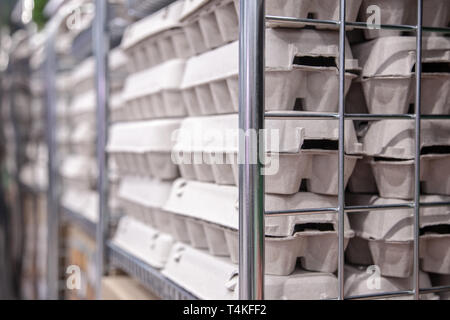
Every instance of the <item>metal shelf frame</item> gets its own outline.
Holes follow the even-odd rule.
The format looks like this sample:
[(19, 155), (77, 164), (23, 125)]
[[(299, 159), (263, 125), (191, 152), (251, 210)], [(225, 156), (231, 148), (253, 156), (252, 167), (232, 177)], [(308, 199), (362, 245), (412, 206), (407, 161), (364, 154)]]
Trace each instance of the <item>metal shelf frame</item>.
[[(422, 119), (450, 119), (449, 115), (421, 115), (421, 74), (422, 32), (450, 33), (450, 28), (431, 28), (422, 26), (423, 0), (418, 0), (418, 20), (416, 26), (398, 25), (381, 25), (380, 28), (416, 32), (416, 114), (386, 115), (362, 114), (345, 114), (344, 73), (346, 27), (363, 29), (368, 27), (366, 23), (345, 22), (346, 0), (340, 0), (340, 21), (330, 21), (284, 17), (265, 16), (265, 0), (240, 1), (240, 14), (239, 75), (239, 127), (245, 131), (254, 130), (258, 131), (264, 128), (264, 119), (276, 118), (329, 119), (339, 121), (339, 179), (338, 206), (334, 208), (315, 208), (284, 211), (264, 211), (264, 177), (261, 170), (263, 166), (258, 156), (264, 149), (258, 135), (247, 135), (239, 144), (239, 208), (239, 298), (244, 299), (264, 299), (264, 215), (282, 215), (334, 213), (338, 215), (339, 260), (338, 265), (339, 300), (348, 299), (375, 299), (398, 296), (412, 296), (417, 300), (422, 293), (450, 291), (450, 286), (419, 288), (419, 244), (420, 208), (430, 206), (450, 206), (449, 202), (433, 203), (420, 203), (420, 127)], [(264, 39), (266, 22), (287, 21), (300, 24), (325, 24), (339, 26), (339, 113), (304, 113), (264, 112)], [(347, 119), (354, 120), (407, 119), (415, 122), (415, 198), (411, 203), (371, 206), (345, 206), (344, 164), (344, 126)], [(354, 214), (366, 210), (381, 210), (389, 209), (414, 209), (414, 264), (413, 289), (404, 291), (348, 297), (344, 296), (344, 216), (345, 212)], [(111, 266), (117, 267), (135, 277), (145, 285), (167, 299), (195, 299), (196, 297), (161, 275), (159, 271), (108, 242), (109, 228), (107, 158), (105, 148), (107, 139), (109, 86), (108, 67), (109, 33), (106, 1), (96, 0), (96, 14), (94, 19), (93, 40), (96, 65), (97, 117), (97, 159), (99, 170), (98, 186), (99, 198), (99, 220), (97, 224), (87, 223), (79, 215), (64, 208), (65, 216), (84, 225), (90, 234), (95, 234), (97, 245), (97, 271), (96, 296), (101, 299), (101, 278)], [(46, 49), (47, 55), (46, 66), (47, 130), (46, 134), (49, 153), (49, 186), (47, 191), (48, 205), (48, 287), (49, 299), (57, 299), (59, 292), (59, 239), (58, 234), (60, 222), (58, 199), (58, 183), (56, 171), (56, 90), (54, 86), (57, 67), (54, 45), (58, 28), (64, 19), (56, 16), (51, 26)]]
[[(253, 153), (261, 147), (258, 135), (246, 135), (245, 139), (241, 139), (239, 147), (239, 158), (245, 162), (239, 166), (239, 185), (240, 207), (239, 243), (240, 255), (239, 267), (240, 299), (264, 299), (264, 215), (282, 215), (334, 213), (338, 214), (338, 242), (339, 246), (338, 269), (338, 300), (351, 299), (377, 299), (391, 297), (413, 296), (416, 300), (420, 299), (420, 294), (436, 292), (450, 291), (450, 285), (430, 288), (420, 288), (419, 279), (419, 246), (420, 208), (430, 206), (450, 206), (448, 202), (420, 203), (420, 159), (421, 119), (450, 119), (448, 115), (421, 115), (422, 36), (423, 32), (436, 32), (444, 34), (450, 33), (450, 28), (431, 28), (422, 26), (423, 8), (423, 0), (418, 0), (417, 25), (384, 25), (374, 26), (383, 29), (411, 31), (416, 33), (416, 77), (415, 114), (393, 115), (345, 114), (345, 44), (347, 27), (365, 29), (369, 27), (366, 23), (346, 21), (346, 0), (340, 0), (340, 21), (308, 19), (300, 19), (288, 17), (265, 16), (265, 0), (246, 1), (240, 0), (240, 73), (239, 82), (240, 94), (239, 113), (240, 129), (260, 130), (264, 128), (263, 119), (275, 118), (332, 119), (339, 121), (338, 171), (338, 206), (334, 208), (316, 208), (285, 211), (264, 211), (264, 179), (259, 162), (255, 165), (251, 162)], [(334, 25), (339, 28), (339, 113), (322, 113), (274, 112), (264, 113), (264, 46), (265, 22), (283, 21), (301, 25)], [(415, 122), (415, 161), (414, 180), (415, 190), (414, 199), (411, 203), (373, 206), (345, 206), (344, 164), (345, 166), (344, 129), (346, 119), (373, 121), (383, 119), (409, 119)], [(356, 214), (362, 211), (372, 210), (401, 209), (406, 208), (414, 210), (414, 233), (413, 286), (412, 290), (346, 297), (344, 293), (344, 216), (346, 212)]]

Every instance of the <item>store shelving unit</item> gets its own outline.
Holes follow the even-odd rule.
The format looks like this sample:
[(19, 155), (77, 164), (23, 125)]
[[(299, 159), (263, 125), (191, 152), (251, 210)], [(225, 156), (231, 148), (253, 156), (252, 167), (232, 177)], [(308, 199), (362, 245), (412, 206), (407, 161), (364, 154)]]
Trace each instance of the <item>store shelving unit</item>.
[[(264, 179), (258, 166), (246, 162), (240, 166), (240, 261), (240, 284), (240, 299), (264, 299), (264, 281), (263, 272), (264, 252), (264, 234), (263, 219), (265, 214), (275, 215), (280, 214), (289, 215), (333, 212), (339, 216), (338, 234), (339, 240), (338, 274), (339, 292), (338, 299), (370, 299), (390, 297), (413, 296), (418, 300), (420, 293), (450, 291), (450, 286), (431, 288), (419, 288), (419, 214), (421, 206), (450, 206), (449, 202), (433, 203), (420, 203), (420, 159), (421, 119), (450, 119), (447, 115), (426, 116), (421, 114), (422, 32), (450, 33), (450, 28), (430, 28), (422, 26), (423, 8), (423, 0), (418, 0), (417, 25), (383, 25), (371, 26), (376, 28), (407, 31), (416, 31), (416, 77), (415, 114), (389, 115), (354, 115), (350, 116), (345, 113), (345, 33), (347, 25), (364, 29), (370, 27), (365, 23), (346, 23), (346, 0), (340, 0), (340, 20), (336, 21), (265, 16), (264, 9), (264, 0), (241, 1), (240, 50), (240, 88), (241, 92), (240, 109), (240, 129), (263, 129), (263, 117), (292, 118), (310, 118), (333, 119), (339, 121), (338, 208), (319, 208), (304, 210), (292, 210), (288, 212), (264, 212)], [(339, 113), (303, 114), (264, 114), (264, 64), (261, 55), (264, 47), (265, 19), (274, 21), (279, 20), (317, 25), (334, 25), (339, 27)], [(415, 173), (414, 178), (415, 192), (414, 201), (406, 204), (375, 206), (349, 207), (345, 206), (344, 162), (344, 127), (346, 119), (364, 119), (370, 121), (382, 119), (410, 119), (415, 122)], [(358, 213), (363, 209), (375, 210), (409, 208), (414, 210), (414, 259), (413, 286), (411, 290), (353, 297), (345, 297), (344, 292), (344, 213)], [(250, 146), (259, 146), (258, 138), (250, 135), (246, 138), (245, 145), (241, 144), (239, 151), (245, 153), (245, 160), (253, 151)]]
[[(369, 27), (366, 23), (345, 21), (346, 0), (340, 0), (340, 20), (336, 21), (269, 16), (264, 16), (265, 0), (248, 1), (240, 0), (240, 109), (239, 120), (241, 129), (264, 129), (264, 118), (331, 119), (339, 122), (339, 179), (338, 206), (333, 208), (318, 208), (283, 211), (264, 211), (264, 177), (261, 173), (262, 164), (246, 162), (240, 165), (239, 175), (240, 215), (239, 226), (240, 238), (239, 288), (241, 299), (264, 299), (264, 215), (291, 215), (333, 213), (338, 214), (339, 258), (338, 267), (339, 299), (376, 299), (390, 297), (412, 296), (418, 300), (421, 293), (450, 291), (450, 286), (419, 288), (419, 212), (421, 207), (432, 206), (450, 206), (450, 202), (420, 203), (420, 157), (421, 119), (450, 119), (449, 115), (421, 115), (421, 72), (422, 32), (450, 33), (450, 28), (430, 28), (422, 26), (422, 0), (418, 0), (417, 25), (389, 25), (369, 26), (375, 28), (416, 32), (416, 110), (415, 114), (386, 115), (366, 114), (346, 114), (345, 109), (345, 71), (345, 35), (346, 27), (365, 29)], [(339, 113), (264, 113), (264, 37), (266, 21), (281, 21), (314, 25), (334, 25), (339, 27), (339, 81)], [(383, 119), (408, 119), (415, 122), (415, 201), (405, 204), (354, 206), (345, 206), (344, 164), (344, 126), (347, 119), (372, 121)], [(361, 210), (405, 209), (414, 210), (414, 284), (411, 290), (348, 297), (344, 295), (344, 213), (358, 214)], [(98, 144), (97, 155), (99, 170), (98, 188), (99, 196), (99, 222), (95, 224), (81, 220), (79, 214), (65, 210), (67, 217), (85, 227), (91, 235), (95, 228), (97, 243), (97, 297), (101, 299), (101, 278), (110, 267), (117, 267), (131, 275), (153, 291), (168, 299), (196, 299), (193, 295), (166, 278), (157, 270), (107, 241), (109, 234), (109, 224), (107, 176), (107, 159), (105, 151), (108, 123), (108, 47), (107, 8), (105, 1), (97, 0), (94, 33), (96, 67)], [(58, 290), (58, 233), (59, 227), (58, 204), (56, 195), (57, 185), (55, 166), (55, 91), (50, 85), (47, 89), (47, 141), (49, 149), (49, 183), (48, 196), (49, 258), (48, 281), (50, 298), (56, 299)], [(47, 57), (47, 83), (54, 83), (54, 73), (56, 69), (54, 48), (50, 47), (55, 37), (53, 32), (48, 40)], [(259, 151), (259, 135), (249, 135), (239, 148), (240, 154), (247, 155), (242, 159), (250, 159), (249, 155)], [(153, 10), (159, 9), (172, 1), (153, 1), (159, 3)]]

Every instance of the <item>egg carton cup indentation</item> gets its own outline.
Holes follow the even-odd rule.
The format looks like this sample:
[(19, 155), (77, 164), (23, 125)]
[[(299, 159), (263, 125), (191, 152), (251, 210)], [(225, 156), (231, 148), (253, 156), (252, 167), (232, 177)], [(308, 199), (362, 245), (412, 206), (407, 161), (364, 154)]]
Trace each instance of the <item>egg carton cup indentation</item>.
[[(213, 256), (202, 250), (196, 249), (181, 243), (176, 243), (173, 247), (168, 261), (162, 272), (165, 276), (195, 295), (201, 299), (238, 299), (238, 265), (231, 262), (228, 258)], [(283, 276), (265, 275), (265, 290), (267, 299), (276, 300), (305, 300), (332, 299), (337, 297), (337, 279), (334, 275), (329, 273), (309, 272), (299, 269), (288, 276)], [(304, 288), (299, 291), (298, 288)]]
[[(188, 243), (197, 248), (208, 249), (211, 254), (221, 256), (229, 256), (235, 264), (238, 260), (238, 243), (237, 224), (238, 216), (237, 187), (223, 186), (180, 179), (175, 182), (170, 196), (163, 208), (164, 213), (171, 217), (173, 237), (179, 241)], [(266, 217), (266, 274), (289, 275), (295, 268), (297, 258), (301, 257), (302, 265), (304, 269), (315, 271), (334, 272), (337, 267), (337, 251), (336, 214), (327, 214), (323, 215), (303, 215), (288, 217)], [(310, 193), (299, 193), (293, 196), (284, 197), (273, 195), (266, 195), (267, 209), (293, 209), (306, 206), (319, 207), (334, 205), (336, 201), (335, 197), (315, 195)], [(346, 222), (345, 243), (354, 235)], [(203, 194), (201, 202), (192, 200), (192, 195)], [(319, 230), (321, 226), (328, 227), (323, 231)], [(219, 210), (210, 210), (213, 206)]]
[[(304, 111), (322, 111), (337, 112), (338, 89), (339, 85), (337, 65), (338, 49), (339, 47), (337, 33), (329, 31), (276, 29), (267, 29), (266, 36), (266, 75), (265, 101), (266, 111), (293, 110), (299, 100)], [(184, 101), (190, 116), (238, 112), (238, 77), (239, 73), (238, 52), (238, 42), (234, 42), (216, 49), (188, 59), (181, 87)], [(352, 58), (350, 47), (347, 43), (346, 71), (358, 70), (358, 62)], [(353, 73), (346, 72), (346, 93), (349, 89), (352, 81), (357, 76)]]

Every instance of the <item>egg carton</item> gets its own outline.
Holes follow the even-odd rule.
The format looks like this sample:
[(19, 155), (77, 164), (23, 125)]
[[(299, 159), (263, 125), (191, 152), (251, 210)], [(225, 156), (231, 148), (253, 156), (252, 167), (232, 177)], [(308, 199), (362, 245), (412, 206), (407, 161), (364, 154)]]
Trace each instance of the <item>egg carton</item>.
[(108, 63), (110, 72), (110, 91), (112, 95), (122, 90), (124, 83), (128, 73), (127, 68), (127, 57), (121, 48), (117, 47), (110, 51)]
[[(373, 11), (367, 11), (369, 6), (376, 5), (380, 10), (380, 23), (383, 24), (417, 25), (417, 0), (401, 0), (397, 1), (383, 0), (363, 0), (361, 7), (362, 17), (368, 19), (373, 13)], [(450, 3), (445, 0), (423, 0), (423, 18), (422, 16), (423, 26), (430, 27), (447, 27), (450, 22)], [(400, 36), (402, 31), (374, 29), (364, 30), (366, 39), (372, 39), (380, 37), (395, 36)], [(429, 32), (424, 32), (424, 37), (430, 34)]]
[[(411, 120), (395, 120), (383, 120), (371, 122), (364, 136), (361, 140), (363, 144), (364, 154), (377, 157), (397, 159), (402, 160), (415, 159), (415, 122)], [(422, 150), (425, 147), (441, 147), (450, 145), (450, 124), (445, 120), (421, 120), (421, 137), (420, 146)]]
[[(337, 112), (338, 106), (338, 93), (339, 83), (337, 65), (338, 49), (339, 49), (337, 32), (328, 31), (280, 29), (267, 29), (266, 35), (265, 86), (265, 105), (267, 111), (276, 110), (294, 110), (300, 103), (303, 111), (324, 111)], [(238, 105), (239, 45), (237, 41), (219, 48), (191, 58), (186, 63), (186, 68), (181, 87), (183, 95), (184, 103), (190, 116), (238, 112)], [(349, 72), (358, 70), (358, 63), (352, 56), (350, 47), (347, 42), (346, 47), (346, 79), (346, 93), (356, 75)]]
[(94, 83), (95, 71), (95, 60), (92, 56), (87, 58), (74, 68), (72, 72), (67, 78), (61, 79), (61, 81), (67, 81), (67, 89), (70, 90), (76, 94), (81, 94), (93, 89), (95, 82)]
[[(387, 209), (380, 211), (369, 211), (350, 214), (349, 220), (359, 240), (352, 244), (353, 248), (347, 252), (347, 257), (350, 262), (357, 263), (366, 258), (358, 257), (358, 252), (362, 252), (368, 248), (374, 264), (379, 267), (383, 275), (395, 277), (408, 277), (412, 275), (413, 269), (413, 255), (414, 213), (412, 209), (403, 209), (391, 210)], [(450, 274), (450, 250), (448, 250), (450, 242), (450, 234), (445, 232), (445, 226), (450, 225), (450, 210), (445, 207), (421, 207), (420, 225), (423, 233), (420, 237), (420, 249), (421, 269), (428, 272)], [(407, 203), (401, 200), (380, 198), (376, 196), (362, 195), (352, 195), (346, 198), (351, 205)], [(422, 202), (432, 202), (449, 201), (450, 197), (430, 195), (421, 197)], [(367, 250), (362, 256), (367, 258)]]
[(180, 117), (187, 115), (185, 107), (182, 102), (182, 97), (180, 87), (184, 71), (185, 64), (184, 60), (178, 59), (165, 62), (154, 67), (131, 75), (127, 79), (123, 93), (123, 100), (124, 112), (131, 114), (133, 119), (140, 120), (155, 118)]
[(124, 34), (121, 46), (128, 57), (128, 68), (130, 72), (136, 72), (156, 65), (172, 59), (181, 58), (187, 58), (193, 54), (190, 47), (186, 36), (180, 24), (180, 17), (183, 6), (183, 1), (177, 1), (172, 4), (139, 21), (134, 23), (127, 28)]
[[(165, 267), (162, 271), (163, 275), (176, 283), (200, 299), (211, 300), (233, 300), (238, 299), (239, 286), (238, 275), (238, 265), (231, 262), (228, 258), (212, 256), (203, 250), (196, 249), (181, 243), (176, 243), (173, 247), (169, 258)], [(309, 300), (332, 299), (337, 297), (337, 279), (333, 274), (308, 272), (301, 270), (297, 270), (289, 276), (281, 276), (265, 275), (265, 298), (271, 300)]]
[(69, 187), (64, 190), (61, 197), (61, 205), (65, 208), (82, 215), (86, 218), (93, 222), (98, 222), (98, 213), (99, 203), (98, 194), (95, 192), (87, 190), (72, 188)]
[(157, 269), (163, 268), (168, 260), (171, 249), (174, 244), (173, 238), (169, 235), (154, 229), (149, 226), (130, 217), (125, 216), (120, 219), (117, 229), (111, 242), (118, 247), (128, 252)]
[[(175, 182), (170, 196), (163, 208), (164, 213), (171, 215), (172, 229), (174, 237), (179, 241), (188, 243), (197, 248), (208, 249), (211, 254), (221, 256), (230, 256), (232, 262), (237, 263), (238, 259), (238, 188), (230, 186), (223, 186), (180, 179)], [(294, 271), (298, 256), (301, 257), (302, 267), (307, 270), (326, 272), (335, 272), (337, 264), (337, 223), (335, 214), (309, 215), (266, 217), (267, 224), (265, 229), (266, 235), (265, 242), (266, 246), (265, 265), (267, 274), (280, 275), (288, 275)], [(336, 204), (336, 197), (322, 196), (306, 193), (299, 193), (293, 196), (286, 197), (266, 195), (266, 208), (282, 210), (295, 209), (311, 206), (317, 208)], [(353, 236), (346, 220), (345, 243)], [(202, 201), (192, 201), (198, 194), (202, 194)], [(212, 205), (221, 210), (211, 211)]]
[[(357, 267), (346, 265), (344, 271), (345, 282), (344, 287), (345, 296), (356, 296), (360, 295), (373, 294), (375, 295), (390, 292), (407, 291), (412, 290), (414, 285), (413, 278), (397, 278), (378, 275), (374, 273), (375, 269), (368, 270), (364, 267)], [(419, 281), (421, 288), (431, 288), (431, 282), (427, 273), (420, 271), (419, 274)], [(419, 299), (428, 300), (439, 300), (439, 297), (433, 293), (421, 294)], [(382, 300), (410, 300), (414, 298), (411, 296), (399, 297), (386, 298)]]
[[(435, 286), (449, 286), (450, 284), (450, 275), (436, 274), (430, 274), (431, 281), (434, 287)], [(439, 295), (441, 300), (450, 300), (450, 291), (445, 291), (437, 294)]]
[[(218, 47), (233, 41), (238, 40), (239, 32), (239, 0), (189, 0), (185, 2), (181, 18), (181, 21), (186, 35), (192, 51), (196, 54), (200, 54), (204, 52)], [(313, 16), (315, 19), (334, 20), (339, 20), (339, 1), (315, 0), (271, 0), (266, 2), (266, 14), (270, 15), (300, 18), (305, 18)], [(361, 4), (361, 0), (347, 0), (347, 21), (355, 21), (357, 17), (359, 8)], [(292, 23), (281, 21), (271, 22), (266, 25), (273, 27), (291, 27)], [(317, 29), (335, 29), (338, 27), (329, 25), (325, 26), (317, 25)], [(295, 27), (303, 26), (298, 23), (294, 23)]]
[[(414, 160), (396, 161), (378, 160), (371, 163), (376, 183), (378, 187), (379, 193), (382, 197), (389, 198), (414, 199), (414, 171), (415, 169)], [(450, 154), (429, 154), (421, 156), (421, 174), (420, 179), (422, 183), (421, 188), (421, 192), (425, 194), (435, 194), (450, 195), (450, 174), (449, 170)]]
[(171, 153), (172, 147), (175, 142), (174, 133), (178, 128), (181, 122), (181, 119), (167, 119), (165, 120), (160, 120), (126, 123), (121, 123), (113, 124), (110, 128), (109, 141), (106, 150), (115, 160), (121, 174), (130, 175), (151, 176), (159, 179), (168, 180), (174, 179), (179, 176), (178, 167), (172, 160)]
[[(265, 160), (266, 166), (265, 170), (266, 188), (266, 193), (292, 194), (298, 192), (303, 178), (307, 180), (307, 191), (332, 195), (337, 194), (338, 165), (338, 152), (333, 150), (318, 149), (331, 143), (333, 149), (338, 137), (337, 121), (321, 120), (265, 120), (266, 130), (264, 134), (267, 155)], [(181, 176), (187, 179), (229, 185), (237, 185), (239, 180), (238, 175), (239, 164), (238, 157), (238, 114), (216, 116), (187, 118), (182, 122), (173, 151), (173, 156), (180, 169)], [(357, 140), (355, 131), (351, 121), (347, 121), (345, 126), (346, 152), (345, 181), (348, 181), (358, 157), (349, 154), (358, 154), (363, 150)], [(309, 144), (317, 149), (300, 149)]]
[(84, 122), (95, 123), (96, 115), (96, 92), (91, 86), (91, 90), (85, 92), (81, 94), (76, 95), (72, 100), (69, 107), (68, 111), (67, 116), (68, 121), (74, 123), (79, 123)]
[(139, 221), (163, 232), (167, 233), (171, 233), (170, 221), (170, 217), (161, 212), (161, 208), (168, 199), (172, 186), (171, 182), (139, 177), (127, 177), (121, 180), (117, 196), (125, 214)]
[(357, 160), (355, 167), (350, 178), (348, 182), (348, 188), (349, 192), (354, 193), (378, 194), (377, 185), (372, 170), (371, 161), (371, 157), (366, 157)]
[(87, 122), (83, 122), (76, 125), (74, 129), (70, 135), (70, 142), (71, 146), (76, 154), (85, 156), (90, 157), (95, 157), (96, 149), (96, 134), (95, 127), (93, 127), (91, 123)]
[(60, 174), (66, 184), (82, 189), (89, 189), (95, 184), (95, 180), (98, 173), (95, 158), (78, 155), (71, 155), (64, 159), (60, 167)]
[(122, 92), (119, 93), (111, 94), (109, 102), (109, 114), (110, 120), (112, 123), (130, 120), (132, 120), (130, 117), (130, 113), (133, 111), (124, 104), (124, 103), (122, 95)]
[[(416, 37), (384, 37), (372, 41), (353, 46), (352, 48), (354, 56), (358, 59), (362, 67), (362, 87), (369, 112), (376, 114), (407, 114), (411, 104), (415, 103), (415, 76), (414, 71), (416, 60), (415, 54), (416, 46)], [(447, 67), (450, 62), (450, 39), (443, 37), (429, 37), (423, 39), (422, 80), (422, 91), (421, 102), (423, 114), (450, 114), (450, 74)]]

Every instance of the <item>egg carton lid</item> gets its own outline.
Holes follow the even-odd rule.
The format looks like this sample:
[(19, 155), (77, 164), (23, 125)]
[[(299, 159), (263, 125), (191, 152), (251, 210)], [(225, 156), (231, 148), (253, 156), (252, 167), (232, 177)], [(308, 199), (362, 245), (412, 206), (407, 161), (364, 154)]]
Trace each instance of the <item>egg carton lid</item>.
[[(413, 159), (415, 154), (414, 149), (414, 138), (415, 126), (414, 121), (406, 120), (381, 120), (372, 122), (362, 139), (364, 151), (364, 154), (374, 156), (402, 159)], [(421, 148), (428, 146), (450, 146), (450, 127), (446, 120), (422, 120)]]
[(114, 110), (119, 108), (123, 106), (124, 101), (122, 92), (117, 92), (119, 93), (112, 93), (110, 98), (109, 105), (110, 109)]
[[(163, 275), (175, 282), (200, 299), (238, 299), (238, 265), (232, 263), (229, 258), (220, 257), (211, 255), (206, 251), (193, 248), (185, 244), (175, 242), (166, 265), (162, 271)], [(310, 272), (297, 269), (294, 273), (288, 276), (281, 276), (265, 275), (265, 290), (267, 299), (287, 299), (291, 300), (316, 299), (325, 299), (336, 298), (337, 294), (337, 279), (332, 273)]]
[[(190, 150), (194, 152), (215, 151), (238, 152), (239, 134), (238, 126), (239, 122), (237, 113), (228, 115), (193, 117), (189, 117), (183, 120), (177, 135), (174, 151), (183, 151)], [(339, 137), (338, 125), (337, 121), (324, 120), (293, 120), (267, 119), (265, 122), (265, 144), (266, 152), (287, 153), (299, 153), (305, 140), (323, 140), (338, 141)], [(358, 141), (352, 120), (347, 120), (345, 128), (345, 137), (346, 141), (345, 145), (347, 153), (362, 153), (362, 146)]]
[(108, 59), (109, 66), (110, 70), (114, 71), (126, 66), (127, 60), (127, 56), (123, 51), (121, 48), (117, 47), (110, 51)]
[(184, 22), (187, 19), (194, 14), (199, 12), (205, 5), (212, 2), (212, 0), (185, 0), (184, 3), (180, 18), (180, 21)]
[(96, 133), (95, 128), (92, 127), (91, 123), (87, 122), (79, 122), (75, 127), (70, 136), (70, 139), (72, 143), (81, 143), (94, 141), (96, 137)]
[[(337, 32), (329, 31), (306, 29), (295, 30), (285, 29), (266, 29), (266, 54), (265, 63), (266, 71), (287, 71), (299, 68), (310, 70), (329, 69), (337, 70), (337, 67), (314, 67), (302, 66), (294, 64), (294, 57), (332, 57), (337, 59), (339, 47), (338, 36)], [(231, 77), (239, 75), (239, 42), (236, 41), (231, 43), (189, 59), (186, 64), (186, 69), (182, 84), (182, 88), (189, 88), (197, 85)], [(358, 70), (358, 61), (352, 58), (351, 48), (346, 41), (346, 69), (351, 70)]]
[(175, 89), (179, 89), (184, 71), (185, 61), (181, 59), (173, 59), (153, 67), (133, 74), (128, 77), (125, 82), (125, 86), (123, 92), (123, 96), (124, 100), (128, 100), (140, 97), (164, 90)]
[(95, 65), (95, 61), (94, 57), (91, 56), (82, 61), (79, 65), (75, 68), (70, 77), (70, 82), (72, 87), (76, 87), (77, 85), (83, 81), (88, 79), (92, 79), (93, 84), (94, 83)]
[(144, 40), (161, 32), (175, 28), (180, 26), (180, 18), (184, 3), (184, 1), (176, 1), (145, 18), (129, 26), (125, 31), (121, 45), (121, 47), (125, 50)]
[[(238, 228), (239, 205), (238, 200), (238, 188), (235, 186), (220, 185), (195, 181), (189, 181), (182, 179), (177, 179), (174, 183), (168, 199), (162, 210), (169, 212), (201, 220), (232, 229), (237, 230)], [(287, 196), (266, 194), (265, 199), (265, 209), (269, 211), (318, 208), (327, 207), (333, 207), (337, 205), (337, 198), (332, 196), (325, 196), (304, 192), (300, 192), (296, 194)], [(274, 234), (286, 236), (293, 236), (295, 229), (295, 225), (309, 223), (330, 223), (334, 225), (336, 230), (337, 222), (337, 217), (335, 213), (325, 214), (298, 215), (278, 217), (266, 217), (266, 235)], [(198, 195), (202, 195), (202, 201), (197, 201)], [(348, 227), (348, 221), (344, 224)]]
[(132, 177), (126, 177), (121, 180), (118, 195), (119, 198), (134, 202), (150, 208), (161, 208), (167, 200), (171, 191), (172, 183), (155, 179)]
[(153, 228), (139, 221), (128, 216), (123, 216), (120, 220), (115, 234), (112, 241), (115, 245), (131, 253), (131, 254), (148, 263), (152, 266), (159, 269), (164, 266), (169, 255), (172, 246), (174, 242), (172, 237)]
[(69, 107), (68, 113), (71, 115), (78, 115), (86, 113), (95, 113), (96, 103), (96, 94), (95, 90), (90, 90), (80, 94), (76, 95), (73, 99)]
[(134, 152), (138, 153), (147, 152), (170, 152), (175, 142), (174, 133), (179, 127), (181, 123), (181, 119), (166, 119), (162, 120), (145, 121), (126, 123), (117, 123), (110, 126), (109, 137), (109, 141), (106, 150), (109, 152)]
[[(416, 61), (415, 53), (416, 47), (416, 37), (392, 36), (390, 37), (382, 37), (371, 41), (356, 45), (352, 47), (354, 55), (359, 61), (362, 67), (362, 77), (385, 76), (394, 76), (411, 75)], [(431, 36), (423, 38), (423, 63), (436, 62), (450, 62), (450, 38)]]
[(82, 177), (89, 176), (97, 171), (96, 162), (94, 158), (89, 157), (82, 155), (71, 155), (64, 159), (62, 163), (60, 168), (60, 172), (63, 177), (69, 178)]
[[(365, 294), (374, 294), (386, 292), (392, 292), (410, 290), (413, 286), (413, 277), (406, 278), (386, 277), (381, 275), (377, 277), (377, 286), (375, 286), (375, 281), (371, 280), (375, 275), (371, 272), (367, 272), (367, 267), (357, 267), (346, 265), (344, 271), (345, 282), (344, 289), (346, 296), (355, 296)], [(427, 273), (420, 271), (419, 274), (419, 281), (422, 288), (427, 288), (431, 287), (431, 282)], [(438, 298), (433, 292), (432, 294), (420, 295), (424, 298), (431, 300), (437, 300)], [(373, 288), (369, 289), (368, 284), (374, 284)]]
[[(351, 214), (350, 219), (351, 225), (356, 234), (362, 238), (376, 240), (401, 241), (409, 241), (413, 240), (414, 224), (414, 213), (412, 208), (405, 209), (366, 211)], [(450, 208), (444, 207), (420, 207), (420, 228), (431, 226), (446, 224), (450, 224)], [(382, 198), (375, 195), (349, 194), (346, 197), (348, 205), (376, 205), (399, 204), (412, 202), (406, 200)], [(441, 202), (450, 201), (450, 196), (434, 195), (421, 195), (420, 201), (425, 203), (430, 202)]]

